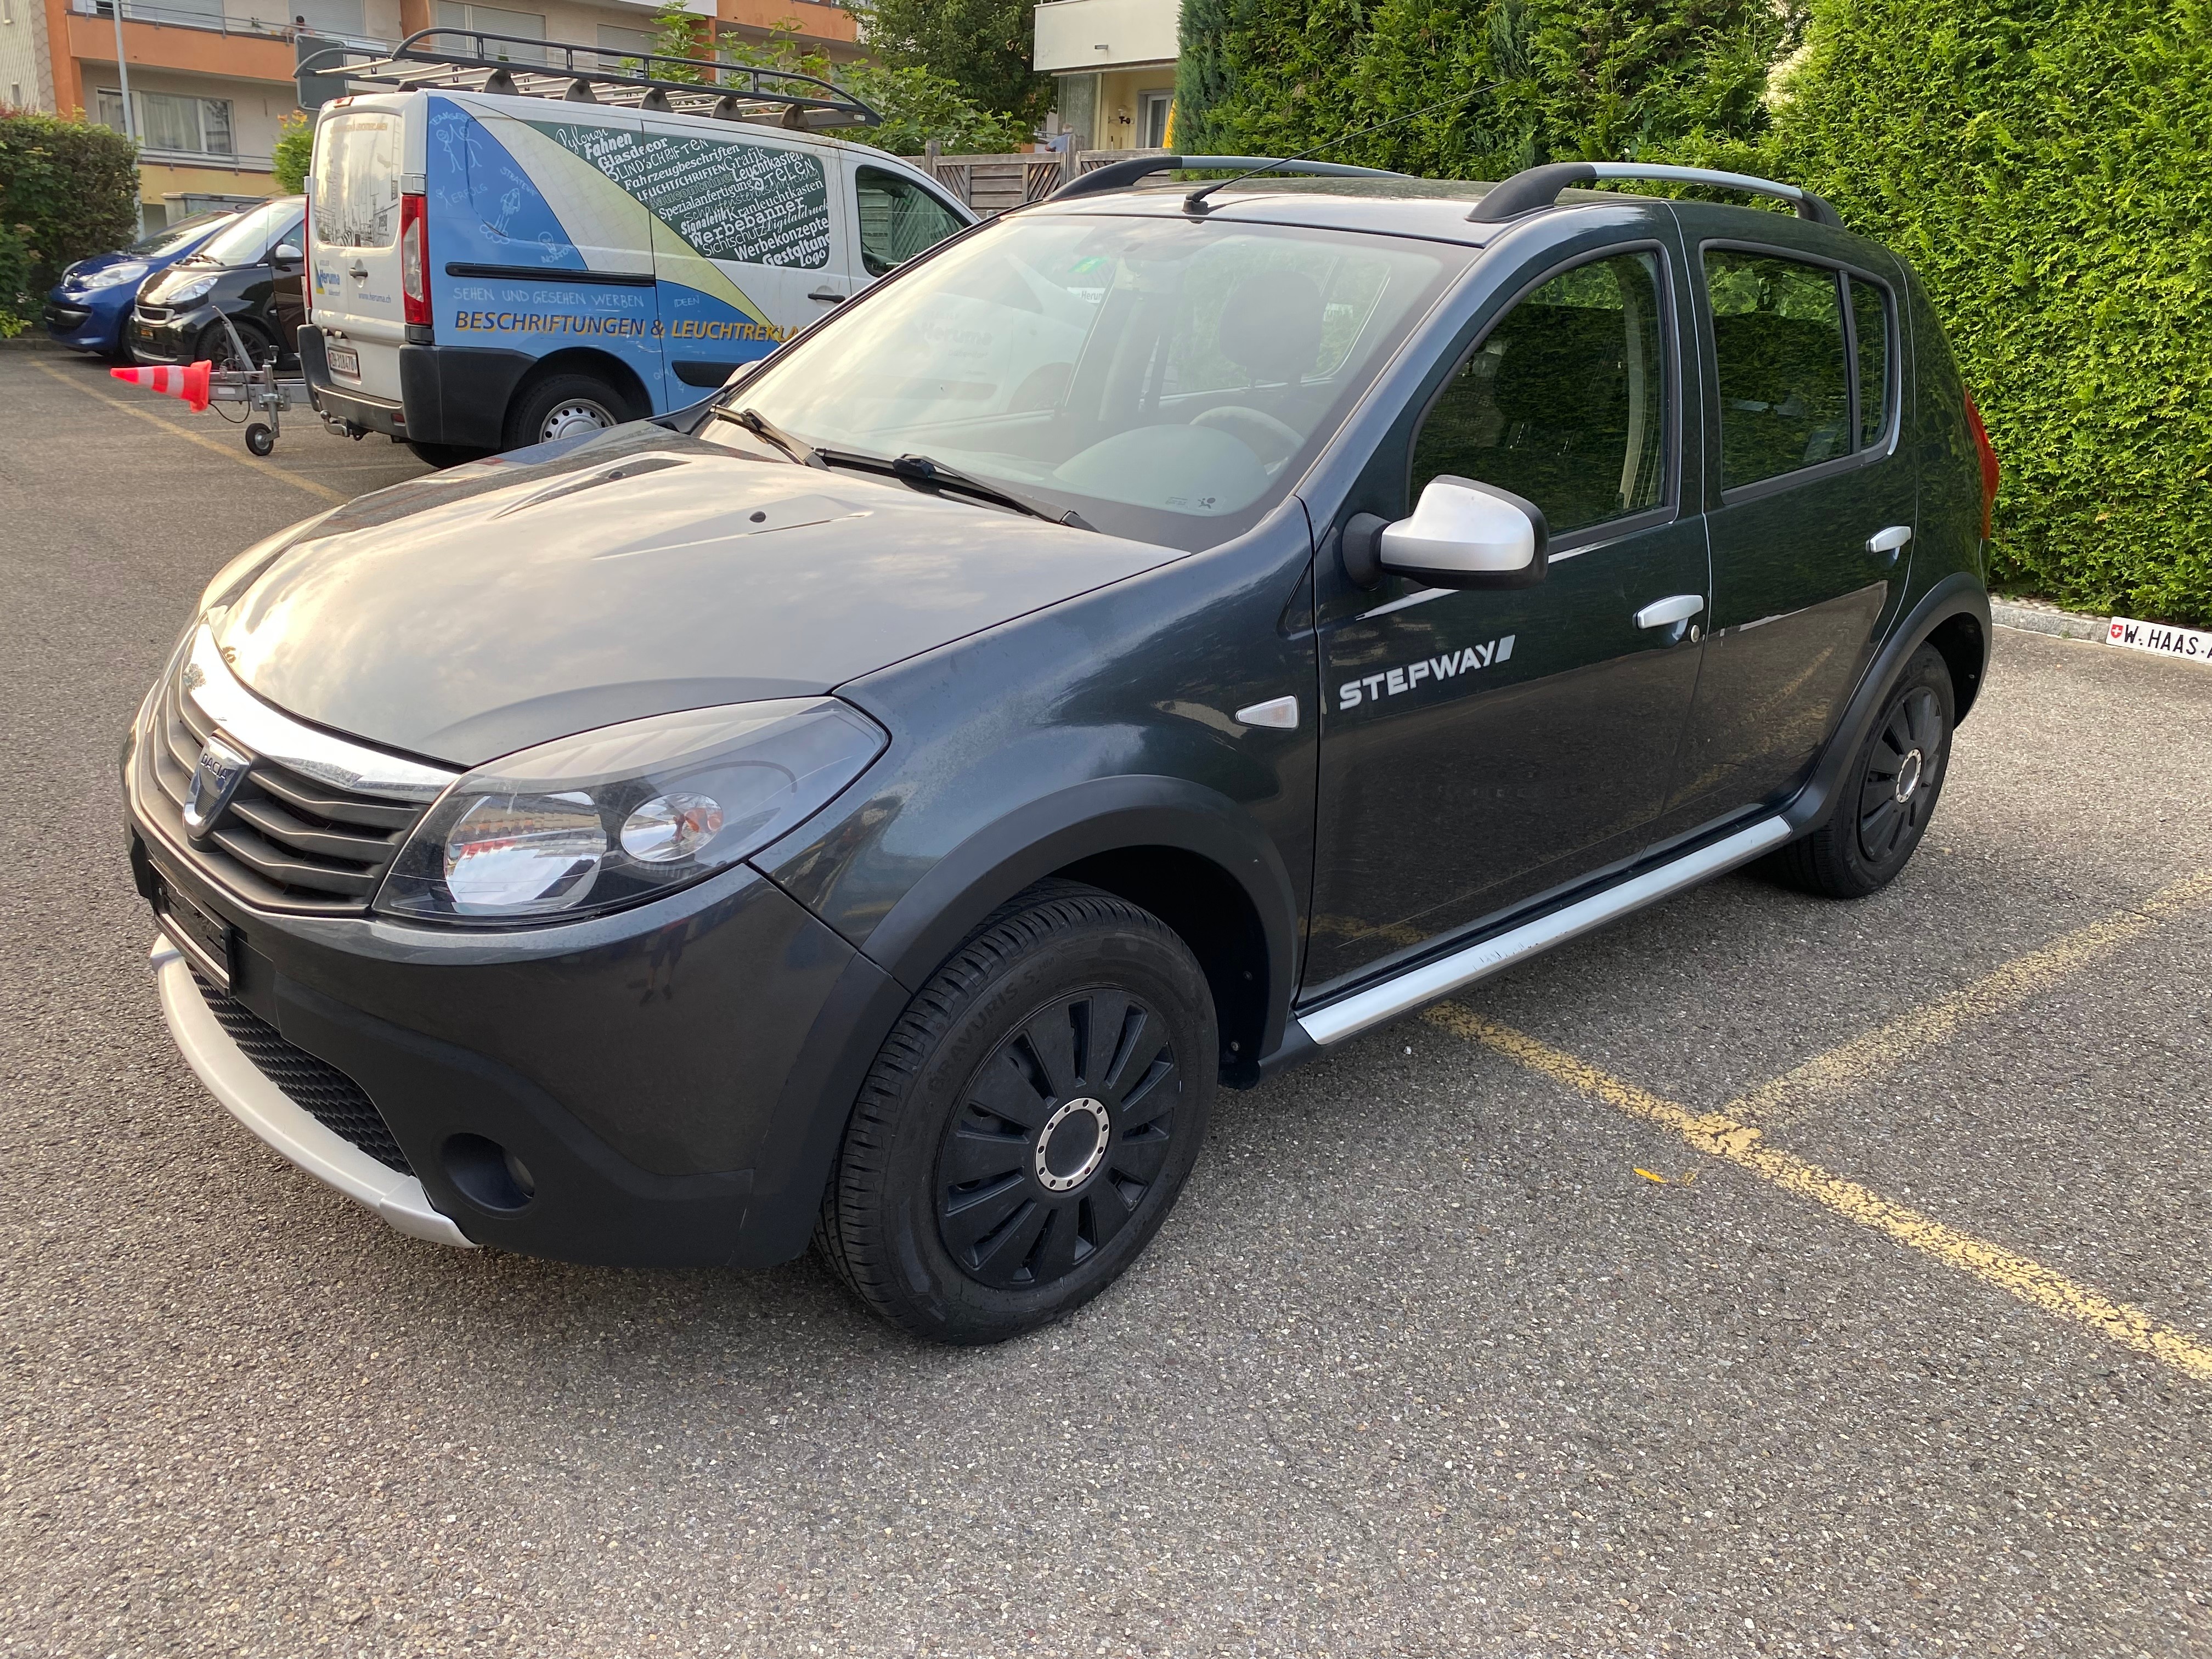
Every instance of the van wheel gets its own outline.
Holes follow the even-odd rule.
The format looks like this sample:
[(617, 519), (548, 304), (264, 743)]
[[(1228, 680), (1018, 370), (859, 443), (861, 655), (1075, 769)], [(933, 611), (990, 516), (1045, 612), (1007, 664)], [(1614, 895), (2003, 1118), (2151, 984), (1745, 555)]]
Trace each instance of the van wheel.
[(510, 413), (507, 431), (508, 449), (585, 436), (616, 426), (631, 418), (627, 399), (606, 382), (590, 374), (555, 374), (525, 391)]
[(823, 1255), (856, 1296), (881, 1317), (919, 1336), (957, 1345), (1000, 1341), (1066, 1315), (1103, 1291), (1130, 1264), (1160, 1226), (1200, 1152), (1215, 1085), (1218, 1036), (1206, 975), (1180, 939), (1150, 913), (1096, 889), (1056, 879), (1028, 890), (991, 917), (922, 988), (885, 1042), (857, 1099), (816, 1236)]
[(1828, 821), (1810, 835), (1779, 849), (1764, 862), (1768, 872), (1786, 884), (1831, 898), (1857, 898), (1881, 890), (1902, 872), (1927, 830), (1945, 781), (1954, 712), (1954, 690), (1947, 664), (1938, 651), (1924, 646), (1911, 657), (1893, 685)]
[(407, 440), (407, 447), (416, 458), (433, 468), (446, 469), (482, 459), (489, 452), (467, 447), (419, 442)]

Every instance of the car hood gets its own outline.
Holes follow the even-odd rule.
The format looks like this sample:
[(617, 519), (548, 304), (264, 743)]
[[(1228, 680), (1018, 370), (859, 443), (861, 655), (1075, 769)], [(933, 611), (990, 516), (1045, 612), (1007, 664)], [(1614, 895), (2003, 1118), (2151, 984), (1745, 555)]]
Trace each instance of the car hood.
[(543, 461), (501, 458), (374, 494), (317, 520), (225, 599), (213, 625), (225, 659), (258, 696), (301, 719), (380, 744), (465, 767), (567, 733), (681, 708), (821, 693), (888, 664), (1183, 556), (1175, 551), (925, 495), (893, 483), (747, 458), (650, 425), (619, 428)]

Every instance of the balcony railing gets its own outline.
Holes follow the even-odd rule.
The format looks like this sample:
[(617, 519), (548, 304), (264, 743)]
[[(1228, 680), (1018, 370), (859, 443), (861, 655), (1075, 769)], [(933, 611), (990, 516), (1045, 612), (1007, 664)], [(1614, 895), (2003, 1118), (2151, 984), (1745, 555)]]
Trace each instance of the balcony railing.
[[(195, 30), (225, 35), (290, 41), (298, 32), (277, 4), (270, 9), (279, 15), (270, 17), (229, 15), (212, 8), (145, 3), (139, 0), (120, 0), (124, 21)], [(322, 39), (380, 53), (390, 51), (392, 43), (373, 37), (333, 35), (311, 27), (307, 32)], [(112, 20), (118, 0), (68, 0), (68, 9), (76, 15)]]

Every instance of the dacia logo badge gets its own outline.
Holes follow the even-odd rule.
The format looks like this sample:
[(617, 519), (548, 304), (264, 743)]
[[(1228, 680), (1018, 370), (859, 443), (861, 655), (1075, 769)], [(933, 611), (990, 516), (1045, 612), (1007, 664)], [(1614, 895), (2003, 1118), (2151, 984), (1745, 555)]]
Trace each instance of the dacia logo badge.
[(219, 737), (212, 737), (204, 744), (190, 782), (181, 812), (187, 835), (198, 841), (208, 835), (229, 804), (248, 772), (251, 762)]

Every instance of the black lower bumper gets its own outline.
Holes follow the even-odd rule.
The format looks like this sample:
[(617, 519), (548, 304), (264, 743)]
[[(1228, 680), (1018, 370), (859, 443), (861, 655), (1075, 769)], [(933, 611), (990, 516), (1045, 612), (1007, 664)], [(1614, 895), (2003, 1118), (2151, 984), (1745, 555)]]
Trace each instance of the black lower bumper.
[[(449, 935), (359, 919), (276, 915), (244, 906), (210, 882), (135, 812), (131, 854), (139, 888), (150, 897), (158, 882), (231, 926), (232, 996), (290, 1045), (342, 1073), (368, 1097), (433, 1204), (476, 1243), (551, 1259), (623, 1266), (770, 1265), (805, 1248), (853, 1097), (907, 995), (891, 979), (766, 878), (743, 866), (662, 903), (567, 929)], [(486, 1143), (527, 1171), (530, 1191), (483, 1178)]]
[(524, 353), (490, 349), (407, 344), (399, 347), (399, 401), (377, 398), (337, 385), (328, 367), (324, 329), (303, 326), (298, 335), (302, 372), (317, 409), (331, 417), (415, 442), (465, 450), (495, 451), (504, 447), (507, 410), (516, 387), (537, 361)]

